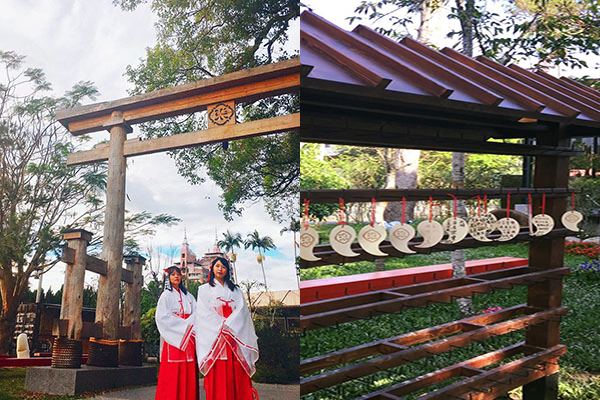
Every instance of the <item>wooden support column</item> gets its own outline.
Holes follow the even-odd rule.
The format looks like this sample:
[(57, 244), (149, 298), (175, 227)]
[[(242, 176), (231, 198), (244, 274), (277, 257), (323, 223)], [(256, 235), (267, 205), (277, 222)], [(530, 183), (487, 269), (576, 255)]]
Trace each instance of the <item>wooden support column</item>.
[(111, 340), (118, 339), (119, 313), (120, 285), (123, 256), (124, 226), (125, 182), (126, 160), (124, 156), (124, 143), (126, 139), (126, 134), (131, 132), (131, 128), (124, 122), (122, 111), (113, 111), (110, 120), (103, 125), (110, 131), (110, 137), (106, 202), (102, 256), (107, 263), (107, 272), (105, 276), (100, 275), (96, 313), (96, 322), (103, 322), (104, 338)]
[[(569, 174), (569, 157), (541, 156), (535, 156), (534, 187), (567, 187)], [(562, 267), (564, 263), (564, 238), (560, 237), (547, 240), (533, 240), (530, 245), (529, 266), (542, 269), (549, 269)], [(559, 308), (562, 302), (563, 280), (558, 277), (541, 283), (533, 284), (528, 287), (528, 305), (544, 309)], [(546, 324), (530, 328), (526, 335), (526, 344), (541, 347), (548, 348), (558, 345), (560, 341), (560, 319), (553, 319)], [(523, 386), (523, 400), (556, 400), (558, 395), (558, 372), (532, 382)], [(546, 201), (545, 212), (553, 217), (555, 221), (560, 221), (560, 217), (566, 210), (566, 198), (556, 197), (548, 197)], [(569, 139), (565, 138), (564, 129), (559, 128), (552, 134), (540, 135), (537, 140), (537, 145), (569, 145)], [(537, 198), (533, 205), (535, 214), (541, 213), (541, 199)]]
[(67, 337), (70, 339), (80, 340), (83, 326), (82, 318), (83, 298), (84, 281), (87, 257), (87, 247), (92, 238), (92, 234), (82, 229), (63, 231), (63, 239), (67, 241), (67, 246), (74, 251), (73, 263), (67, 263), (61, 305), (60, 320), (68, 320)]
[(141, 311), (141, 296), (143, 281), (142, 270), (146, 260), (144, 257), (137, 255), (124, 256), (124, 259), (128, 270), (132, 271), (133, 279), (132, 283), (126, 283), (124, 304), (123, 325), (131, 327), (131, 340), (142, 340), (140, 327)]

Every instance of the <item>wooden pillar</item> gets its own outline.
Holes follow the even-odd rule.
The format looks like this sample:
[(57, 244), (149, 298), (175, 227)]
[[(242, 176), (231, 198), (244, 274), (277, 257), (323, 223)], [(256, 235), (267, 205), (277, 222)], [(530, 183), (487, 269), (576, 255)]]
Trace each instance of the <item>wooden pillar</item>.
[[(569, 157), (535, 156), (534, 187), (568, 187), (569, 167)], [(564, 238), (533, 240), (530, 245), (529, 266), (544, 269), (558, 268), (564, 266)], [(528, 286), (528, 305), (545, 309), (555, 308), (561, 306), (562, 300), (562, 279), (552, 279), (545, 282), (535, 284)], [(556, 400), (558, 395), (558, 366), (555, 366), (555, 373), (527, 384), (523, 388), (523, 400)], [(526, 332), (526, 344), (547, 348), (560, 344), (560, 323), (556, 320), (543, 325), (532, 327)], [(558, 222), (561, 216), (566, 210), (567, 199), (563, 197), (548, 197), (546, 201), (545, 213), (550, 215)], [(569, 146), (569, 140), (563, 137), (562, 130), (558, 129), (554, 134), (547, 134), (537, 140), (538, 145)], [(536, 214), (541, 212), (541, 198), (537, 197), (533, 205)]]
[(66, 268), (64, 284), (62, 296), (60, 318), (62, 320), (68, 320), (67, 337), (70, 339), (80, 340), (83, 325), (82, 318), (83, 298), (84, 280), (86, 267), (87, 253), (87, 247), (92, 238), (92, 234), (82, 229), (63, 231), (63, 239), (67, 241), (67, 246), (74, 250), (74, 260), (72, 264), (68, 263)]
[(123, 258), (124, 224), (125, 182), (126, 160), (124, 156), (124, 144), (127, 133), (131, 132), (131, 128), (125, 123), (121, 112), (115, 110), (111, 115), (111, 120), (104, 125), (110, 132), (106, 205), (103, 238), (102, 258), (107, 262), (107, 272), (105, 276), (100, 276), (95, 321), (103, 323), (103, 332), (106, 339), (114, 340), (118, 339), (120, 289), (121, 273)]
[(124, 256), (127, 269), (132, 271), (133, 278), (133, 282), (126, 284), (124, 302), (123, 325), (131, 327), (131, 340), (142, 340), (141, 333), (140, 323), (141, 315), (141, 297), (143, 282), (142, 270), (145, 263), (145, 258), (138, 255)]

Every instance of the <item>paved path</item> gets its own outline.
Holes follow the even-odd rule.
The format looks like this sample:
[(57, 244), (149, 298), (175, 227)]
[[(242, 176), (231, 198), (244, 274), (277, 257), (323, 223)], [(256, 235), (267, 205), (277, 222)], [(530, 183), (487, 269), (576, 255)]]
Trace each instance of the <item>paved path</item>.
[[(300, 396), (299, 385), (289, 385), (269, 384), (253, 383), (259, 394), (261, 400), (299, 400)], [(140, 388), (116, 391), (96, 396), (90, 399), (97, 400), (153, 400), (155, 394), (156, 386), (149, 386)], [(201, 392), (200, 400), (205, 400), (204, 391), (201, 387), (200, 394)]]

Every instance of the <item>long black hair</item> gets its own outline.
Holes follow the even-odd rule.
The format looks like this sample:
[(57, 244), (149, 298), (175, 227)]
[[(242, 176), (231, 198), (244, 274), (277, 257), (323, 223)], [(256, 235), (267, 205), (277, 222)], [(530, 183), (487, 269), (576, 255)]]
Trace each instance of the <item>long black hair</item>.
[(214, 269), (215, 264), (220, 261), (226, 268), (227, 272), (224, 278), (224, 282), (232, 292), (237, 286), (233, 281), (231, 274), (231, 267), (229, 262), (226, 258), (222, 257), (216, 257), (211, 263), (209, 275), (209, 280), (208, 282), (210, 286), (215, 286), (215, 281), (214, 283), (215, 278)]
[[(170, 281), (170, 275), (175, 271), (177, 271), (182, 277), (183, 278), (183, 276), (182, 272), (180, 268), (176, 266), (172, 266), (166, 269), (167, 277), (165, 283), (165, 290), (173, 291), (172, 286), (172, 285)], [(178, 285), (179, 289), (182, 293), (187, 294), (187, 291), (183, 285), (183, 280), (184, 279), (182, 279)]]

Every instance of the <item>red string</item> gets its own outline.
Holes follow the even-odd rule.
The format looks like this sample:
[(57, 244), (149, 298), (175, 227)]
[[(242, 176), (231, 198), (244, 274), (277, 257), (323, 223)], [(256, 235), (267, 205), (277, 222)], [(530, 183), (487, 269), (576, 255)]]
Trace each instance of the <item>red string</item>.
[(433, 208), (433, 199), (430, 195), (429, 200), (430, 205), (429, 210), (429, 222), (433, 221), (432, 220), (433, 214), (432, 216)]
[(488, 212), (487, 195), (486, 193), (484, 196), (484, 213), (487, 213)]
[(541, 205), (542, 213), (543, 214), (545, 214), (546, 195), (547, 194), (543, 193), (542, 202), (542, 207)]
[(454, 202), (453, 213), (453, 217), (456, 218), (457, 216), (457, 197), (454, 195), (448, 193), (448, 195), (452, 197)]
[(528, 211), (529, 215), (533, 215), (532, 202), (532, 198), (531, 193), (528, 193)]
[(310, 200), (306, 199), (305, 198), (304, 207), (304, 225), (306, 231), (309, 227), (309, 206)]
[(573, 191), (572, 196), (572, 200), (571, 209), (572, 213), (574, 211), (575, 199), (575, 194)]
[(511, 218), (510, 217), (510, 200), (511, 192), (509, 192), (507, 196), (507, 219)]
[(376, 205), (376, 199), (374, 198), (372, 198), (372, 209), (371, 222), (370, 224), (373, 228), (375, 223)]
[(345, 210), (344, 201), (340, 196), (339, 201), (339, 220), (338, 224), (341, 224), (343, 228), (345, 225)]
[(402, 212), (401, 223), (403, 224), (405, 223), (406, 209), (406, 197), (403, 197), (402, 200)]

